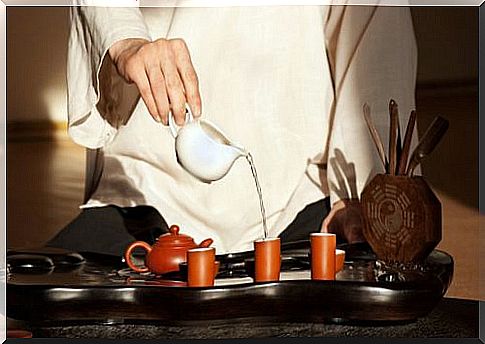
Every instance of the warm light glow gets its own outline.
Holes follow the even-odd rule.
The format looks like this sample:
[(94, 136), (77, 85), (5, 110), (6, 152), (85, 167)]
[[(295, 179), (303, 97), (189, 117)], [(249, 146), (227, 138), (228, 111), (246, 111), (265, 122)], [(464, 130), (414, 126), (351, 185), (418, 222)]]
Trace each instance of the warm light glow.
[(63, 122), (67, 121), (67, 106), (66, 89), (64, 84), (59, 85), (54, 85), (47, 88), (43, 91), (42, 98), (45, 104), (47, 112), (46, 116), (47, 116), (50, 121), (55, 122)]

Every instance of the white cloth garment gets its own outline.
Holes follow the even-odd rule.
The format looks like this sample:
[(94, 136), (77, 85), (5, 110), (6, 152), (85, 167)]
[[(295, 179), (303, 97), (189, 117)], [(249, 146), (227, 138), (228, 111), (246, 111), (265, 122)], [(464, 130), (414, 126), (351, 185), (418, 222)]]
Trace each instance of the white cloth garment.
[(71, 8), (72, 27), (69, 41), (68, 64), (69, 132), (74, 141), (88, 148), (87, 201), (82, 207), (151, 205), (159, 211), (169, 224), (179, 224), (182, 232), (191, 236), (198, 242), (209, 237), (213, 239), (218, 254), (252, 249), (252, 242), (263, 235), (258, 196), (247, 161), (240, 158), (224, 178), (211, 184), (202, 183), (183, 170), (176, 161), (173, 138), (168, 128), (152, 119), (133, 85), (128, 85), (119, 77), (106, 51), (114, 42), (127, 38), (182, 38), (187, 43), (200, 83), (203, 117), (212, 121), (232, 139), (242, 144), (253, 155), (260, 180), (267, 214), (270, 235), (277, 237), (306, 205), (329, 196), (332, 203), (342, 198), (357, 197), (370, 178), (383, 169), (363, 118), (362, 109), (364, 102), (370, 104), (373, 118), (386, 147), (388, 139), (388, 104), (391, 97), (399, 103), (401, 128), (405, 128), (410, 111), (414, 108), (414, 93), (416, 70), (416, 47), (409, 8), (353, 6), (299, 6), (176, 8), (112, 8), (82, 6)]

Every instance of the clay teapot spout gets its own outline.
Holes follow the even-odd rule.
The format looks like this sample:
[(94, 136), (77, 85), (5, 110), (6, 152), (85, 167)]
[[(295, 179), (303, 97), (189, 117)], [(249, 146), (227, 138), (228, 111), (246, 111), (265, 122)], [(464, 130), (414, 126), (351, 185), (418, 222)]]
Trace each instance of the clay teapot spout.
[(210, 246), (213, 242), (213, 240), (209, 238), (204, 240), (198, 245), (198, 248), (206, 248)]

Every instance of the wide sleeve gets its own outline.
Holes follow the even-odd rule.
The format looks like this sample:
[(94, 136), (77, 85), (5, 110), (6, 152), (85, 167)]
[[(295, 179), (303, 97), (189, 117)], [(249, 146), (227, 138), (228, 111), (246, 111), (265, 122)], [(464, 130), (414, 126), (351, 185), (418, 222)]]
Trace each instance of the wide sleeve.
[(134, 85), (129, 85), (117, 74), (116, 69), (107, 52), (111, 45), (120, 40), (131, 38), (140, 38), (151, 40), (146, 24), (138, 6), (138, 1), (132, 0), (116, 1), (117, 6), (127, 7), (99, 7), (100, 2), (91, 0), (82, 0), (70, 8), (70, 15), (71, 25), (68, 45), (67, 68), (68, 112), (68, 133), (76, 143), (92, 149), (103, 147), (111, 141), (119, 128), (126, 120), (127, 114), (122, 113), (122, 107), (132, 107), (138, 94), (133, 90)]
[(400, 116), (401, 136), (403, 136), (411, 110), (415, 109), (415, 87), (417, 67), (417, 50), (410, 9), (404, 7), (334, 6), (330, 8), (326, 24), (326, 43), (329, 63), (334, 85), (334, 102), (329, 124), (330, 132), (326, 146), (327, 180), (330, 193), (331, 205), (342, 198), (359, 198), (364, 187), (376, 173), (382, 173), (384, 169), (363, 117), (363, 104), (368, 103), (371, 109), (371, 115), (386, 148), (388, 144), (389, 130), (389, 102), (392, 98), (398, 103)]

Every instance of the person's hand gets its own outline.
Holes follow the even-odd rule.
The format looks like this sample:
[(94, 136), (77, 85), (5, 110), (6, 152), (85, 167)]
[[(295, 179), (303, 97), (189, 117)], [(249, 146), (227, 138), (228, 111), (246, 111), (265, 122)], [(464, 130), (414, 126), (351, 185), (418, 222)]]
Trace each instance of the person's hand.
[(185, 118), (185, 103), (188, 103), (195, 117), (199, 117), (201, 113), (201, 102), (198, 84), (198, 78), (191, 61), (188, 49), (184, 41), (180, 39), (159, 39), (153, 42), (143, 39), (126, 39), (114, 43), (109, 50), (109, 54), (119, 73), (128, 83), (135, 83), (152, 117), (159, 122), (168, 123), (168, 113), (171, 108), (176, 124), (183, 125)]
[(322, 223), (321, 232), (333, 233), (344, 239), (349, 243), (366, 242), (365, 238), (363, 234), (363, 227), (362, 210), (360, 202), (358, 199), (343, 199), (345, 200), (340, 200), (334, 203), (328, 215)]

